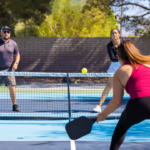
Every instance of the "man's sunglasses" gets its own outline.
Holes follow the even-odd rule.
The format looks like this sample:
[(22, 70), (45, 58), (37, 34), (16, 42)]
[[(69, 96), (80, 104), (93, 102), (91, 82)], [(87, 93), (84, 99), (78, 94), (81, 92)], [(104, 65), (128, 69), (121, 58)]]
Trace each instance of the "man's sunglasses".
[(6, 34), (7, 32), (9, 35), (10, 31), (4, 31), (2, 32)]

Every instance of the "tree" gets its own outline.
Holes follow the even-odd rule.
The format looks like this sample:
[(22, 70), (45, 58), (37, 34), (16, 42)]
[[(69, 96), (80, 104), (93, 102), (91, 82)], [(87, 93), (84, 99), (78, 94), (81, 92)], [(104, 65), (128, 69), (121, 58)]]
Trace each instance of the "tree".
[[(131, 30), (134, 29), (136, 31), (139, 27), (140, 26), (145, 29), (149, 26), (150, 26), (150, 15), (149, 17), (150, 12), (150, 8), (147, 6), (143, 6), (145, 5), (141, 3), (141, 0), (133, 0), (135, 1), (127, 0), (87, 0), (87, 1), (84, 7), (83, 8), (83, 12), (86, 9), (91, 9), (93, 7), (97, 8), (101, 11), (106, 13), (106, 15), (109, 14), (110, 8), (111, 7), (115, 13), (119, 18), (120, 23), (123, 22), (123, 26), (126, 27), (127, 30)], [(125, 12), (129, 10), (129, 7), (132, 7), (133, 10), (137, 8), (138, 8), (139, 12), (139, 14), (131, 15), (125, 15)], [(122, 18), (121, 15), (121, 8), (123, 5), (123, 10), (124, 14)]]
[(50, 37), (110, 37), (110, 30), (113, 28), (118, 28), (117, 23), (117, 21), (112, 11), (108, 18), (104, 13), (95, 8), (90, 9), (92, 10), (86, 10), (84, 13), (68, 9), (62, 11), (61, 14), (56, 14), (48, 16), (47, 17), (45, 21), (41, 24), (42, 25), (37, 27), (38, 29), (38, 34), (39, 36)]
[(82, 8), (84, 6), (87, 0), (71, 0), (71, 5), (73, 5), (80, 4)]
[[(0, 28), (3, 26), (8, 25), (6, 26), (15, 27), (13, 26), (17, 23), (17, 19), (12, 16), (10, 11), (9, 8), (7, 8), (5, 3), (7, 2), (3, 0), (1, 1), (0, 2), (0, 11), (1, 9), (0, 14)], [(12, 30), (12, 35), (13, 37), (14, 33)]]
[(9, 26), (13, 28), (18, 21), (18, 20), (22, 19), (26, 21), (30, 19), (32, 19), (34, 23), (38, 25), (45, 20), (45, 14), (49, 14), (51, 13), (51, 9), (49, 9), (52, 4), (52, 0), (17, 0), (1, 0), (0, 3), (0, 26), (8, 25)]
[(86, 1), (87, 0), (71, 0), (71, 9), (75, 10), (79, 12), (81, 11), (83, 6), (85, 5)]
[[(135, 15), (131, 16), (133, 15), (130, 16), (124, 15), (123, 18), (120, 18), (124, 21), (126, 21), (128, 26), (127, 25), (128, 29), (134, 28), (138, 28), (139, 26), (143, 26), (141, 27), (145, 26), (145, 27), (150, 25), (150, 17), (146, 18), (144, 17), (147, 17), (150, 13), (150, 8), (146, 7), (140, 3), (139, 3), (140, 1), (139, 0), (137, 1), (132, 2), (128, 0), (124, 0), (123, 3), (123, 4), (115, 2), (111, 5), (117, 7), (125, 6), (124, 7), (126, 8), (130, 6), (132, 6), (133, 10), (134, 9), (137, 7), (141, 13), (139, 15)], [(125, 24), (124, 25), (125, 27)]]
[(140, 28), (136, 29), (135, 34), (137, 35), (135, 36), (144, 37), (149, 37), (150, 35), (150, 27), (148, 27), (144, 29)]
[(78, 12), (80, 12), (82, 9), (82, 7), (80, 3), (77, 3), (73, 5), (69, 8)]
[(53, 3), (52, 10), (52, 14), (60, 14), (62, 10), (64, 10), (66, 7), (67, 9), (70, 8), (71, 5), (70, 0), (54, 0)]
[[(46, 17), (44, 22), (48, 23), (49, 21), (48, 19), (50, 19), (51, 21), (52, 16), (57, 20), (56, 16), (61, 14), (61, 11), (65, 9), (70, 9), (68, 8), (75, 10), (80, 11), (81, 9), (80, 5), (76, 4), (72, 6), (71, 7), (70, 0), (54, 0), (52, 4), (52, 5), (49, 6), (51, 11), (51, 17), (48, 17), (48, 15), (49, 14), (44, 15), (46, 16), (49, 18), (47, 18)], [(15, 35), (18, 36), (32, 36), (30, 37), (34, 36), (37, 36), (37, 30), (36, 25), (32, 19), (28, 20), (27, 21), (22, 19), (22, 20), (19, 21), (15, 26)], [(46, 30), (46, 32), (50, 33), (47, 30), (47, 27), (44, 27), (45, 26), (44, 23), (43, 23), (44, 30)], [(44, 35), (45, 37), (45, 31), (44, 31), (41, 28), (41, 31)], [(51, 32), (51, 36), (55, 36), (55, 33)], [(50, 28), (50, 31), (52, 31), (52, 28)], [(56, 14), (58, 15), (55, 15)]]
[(102, 12), (106, 15), (110, 15), (112, 12), (111, 7), (110, 9), (111, 4), (110, 6), (110, 0), (87, 0), (85, 5), (83, 6), (82, 10), (83, 14), (86, 10), (89, 10), (89, 12), (92, 8), (96, 8)]
[(31, 19), (25, 22), (23, 20), (17, 23), (15, 26), (14, 32), (16, 37), (37, 37), (38, 36), (37, 32), (37, 28), (33, 21)]
[(124, 15), (123, 17), (119, 17), (121, 21), (122, 20), (124, 22), (123, 26), (126, 26), (127, 30), (129, 30), (134, 29), (136, 34), (136, 30), (138, 30), (140, 26), (143, 29), (147, 29), (150, 25), (150, 8), (148, 6), (144, 6), (144, 4), (142, 4), (140, 0), (134, 0), (133, 2), (129, 0), (108, 0), (110, 5), (114, 7), (116, 11), (122, 7), (123, 5), (124, 9), (124, 12), (128, 10), (131, 6), (133, 10), (137, 8), (138, 8), (139, 12), (138, 14), (132, 15)]
[(60, 14), (62, 10), (66, 9), (70, 9), (75, 10), (79, 12), (81, 11), (82, 7), (80, 3), (75, 3), (75, 0), (74, 2), (73, 0), (74, 3), (71, 2), (73, 1), (70, 0), (54, 0), (52, 8), (52, 14)]

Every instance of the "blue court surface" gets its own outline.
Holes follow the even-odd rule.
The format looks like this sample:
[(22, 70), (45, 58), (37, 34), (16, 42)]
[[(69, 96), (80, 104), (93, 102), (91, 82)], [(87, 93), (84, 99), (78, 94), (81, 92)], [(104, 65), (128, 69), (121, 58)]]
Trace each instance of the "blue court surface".
[[(99, 123), (95, 123), (93, 126), (92, 131), (91, 133), (76, 141), (71, 141), (65, 131), (65, 124), (69, 121), (0, 121), (0, 134), (1, 132), (0, 141), (0, 149), (5, 150), (61, 150), (97, 150), (101, 149), (104, 150), (108, 150), (110, 145), (111, 137), (118, 120), (106, 120), (104, 121)], [(128, 132), (127, 133), (125, 141), (121, 147), (120, 149), (123, 150), (127, 149), (132, 150), (146, 150), (150, 149), (150, 120), (146, 120), (130, 128)]]
[[(17, 105), (18, 103), (20, 110), (21, 108), (21, 112), (20, 116), (29, 115), (37, 116), (41, 114), (40, 116), (61, 117), (68, 117), (68, 95), (67, 84), (65, 83), (19, 83), (16, 88), (16, 93)], [(92, 116), (94, 115), (93, 108), (98, 104), (103, 91), (106, 85), (107, 84), (89, 83), (80, 83), (76, 84), (72, 83), (70, 85), (70, 102), (71, 112), (76, 118), (78, 114)], [(11, 116), (20, 114), (12, 114), (11, 108), (12, 106), (8, 89), (4, 86), (3, 86), (1, 87), (0, 88), (0, 99), (1, 103), (0, 110), (0, 116), (6, 116), (6, 114)], [(122, 113), (129, 99), (129, 95), (125, 93), (124, 96), (123, 101), (120, 107), (113, 113)], [(112, 91), (110, 91), (109, 96), (108, 94), (107, 98), (102, 106), (102, 111), (107, 105), (112, 97)]]
[[(65, 126), (68, 120), (50, 121), (16, 121), (0, 120), (0, 150), (109, 150), (110, 143), (113, 132), (118, 120), (113, 120), (106, 120), (102, 122), (93, 124), (93, 128), (91, 133), (78, 140), (74, 141), (70, 140), (65, 130)], [(17, 92), (17, 103), (22, 111), (18, 113), (11, 112), (12, 106), (9, 94), (5, 87), (1, 89), (0, 98), (1, 103), (0, 116), (11, 116), (9, 117), (18, 116), (30, 116), (39, 116), (43, 117), (47, 116), (56, 117), (64, 117), (68, 118), (68, 101), (67, 86), (64, 84), (37, 84), (26, 84), (21, 85), (16, 88)], [(86, 116), (97, 116), (97, 113), (93, 113), (93, 109), (98, 103), (105, 85), (101, 84), (94, 84), (92, 87), (92, 84), (72, 84), (70, 88), (71, 89), (70, 94), (71, 114), (74, 118), (85, 115)], [(125, 141), (122, 145), (120, 149), (123, 150), (146, 150), (150, 149), (150, 120), (147, 120), (136, 125), (129, 129)], [(125, 93), (121, 106), (111, 115), (120, 115), (124, 109), (130, 97)], [(107, 105), (112, 97), (112, 91), (110, 93), (102, 106), (102, 111)]]

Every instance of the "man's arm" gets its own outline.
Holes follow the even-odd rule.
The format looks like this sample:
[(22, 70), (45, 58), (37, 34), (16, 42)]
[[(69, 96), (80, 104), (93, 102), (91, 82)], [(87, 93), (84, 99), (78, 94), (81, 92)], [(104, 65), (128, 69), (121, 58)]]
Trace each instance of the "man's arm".
[(15, 63), (16, 61), (19, 65), (20, 57), (20, 53), (19, 53), (17, 55), (16, 53)]
[(20, 53), (19, 53), (15, 55), (15, 62), (13, 66), (13, 68), (15, 71), (18, 67), (20, 59)]
[(14, 51), (15, 59), (15, 63), (13, 64), (13, 68), (15, 71), (18, 67), (20, 59), (20, 55), (19, 50), (17, 43), (14, 43)]

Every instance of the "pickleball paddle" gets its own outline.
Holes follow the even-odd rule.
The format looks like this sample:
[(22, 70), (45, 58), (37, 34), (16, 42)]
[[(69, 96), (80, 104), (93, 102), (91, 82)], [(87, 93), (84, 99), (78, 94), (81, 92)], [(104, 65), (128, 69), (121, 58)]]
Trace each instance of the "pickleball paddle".
[(96, 122), (97, 118), (94, 118), (90, 119), (83, 116), (81, 117), (80, 117), (76, 119), (75, 119), (72, 121), (66, 124), (66, 131), (68, 135), (70, 138), (70, 139), (75, 140), (80, 138), (90, 133), (92, 128), (92, 125)]

